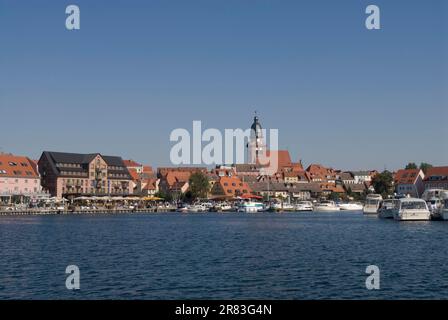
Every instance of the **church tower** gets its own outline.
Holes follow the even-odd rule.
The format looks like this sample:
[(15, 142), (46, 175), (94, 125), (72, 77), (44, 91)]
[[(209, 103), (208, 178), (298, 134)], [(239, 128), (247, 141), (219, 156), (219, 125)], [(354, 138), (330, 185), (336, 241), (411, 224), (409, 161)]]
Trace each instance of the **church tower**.
[(251, 130), (250, 139), (248, 145), (248, 157), (249, 163), (258, 164), (261, 156), (265, 154), (266, 148), (263, 135), (262, 128), (260, 123), (256, 111), (253, 122), (251, 126)]

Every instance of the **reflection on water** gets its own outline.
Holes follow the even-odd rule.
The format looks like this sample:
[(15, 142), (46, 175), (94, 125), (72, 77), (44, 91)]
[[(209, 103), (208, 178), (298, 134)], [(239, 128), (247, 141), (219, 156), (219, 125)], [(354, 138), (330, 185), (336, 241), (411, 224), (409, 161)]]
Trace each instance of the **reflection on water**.
[[(174, 214), (40, 216), (36, 217), (0, 217), (0, 298), (50, 299), (71, 298), (103, 299), (108, 298), (131, 299), (342, 299), (365, 298), (369, 299), (444, 298), (448, 297), (448, 257), (447, 222), (399, 222), (364, 216), (360, 213), (222, 214)], [(79, 266), (81, 274), (81, 290), (75, 292), (65, 289), (65, 267), (71, 264)], [(381, 273), (381, 291), (368, 291), (365, 287), (365, 268), (372, 264), (379, 266)]]

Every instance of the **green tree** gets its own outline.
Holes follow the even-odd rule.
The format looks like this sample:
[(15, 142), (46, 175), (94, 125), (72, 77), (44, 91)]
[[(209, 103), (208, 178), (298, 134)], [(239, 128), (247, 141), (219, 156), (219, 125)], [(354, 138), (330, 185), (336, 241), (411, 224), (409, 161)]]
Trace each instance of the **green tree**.
[(422, 162), (420, 165), (420, 169), (426, 174), (428, 169), (432, 168), (433, 167), (432, 165), (428, 163)]
[(328, 195), (328, 199), (334, 201), (338, 201), (340, 199), (340, 195), (339, 194), (335, 192), (332, 192)]
[(405, 168), (406, 170), (411, 169), (416, 169), (419, 167), (415, 164), (417, 163), (412, 162), (410, 163), (408, 163)]
[(378, 174), (372, 178), (372, 184), (374, 188), (376, 193), (380, 194), (385, 198), (393, 193), (393, 177), (392, 173), (386, 170), (381, 173)]
[(207, 176), (201, 172), (196, 172), (191, 175), (189, 181), (189, 190), (191, 193), (191, 198), (193, 199), (202, 198), (206, 198), (209, 191), (210, 187), (209, 181)]
[(169, 202), (173, 200), (173, 195), (171, 193), (167, 193), (162, 191), (158, 191), (155, 195), (156, 197), (163, 198), (164, 200)]
[(188, 191), (184, 193), (181, 197), (182, 201), (187, 202), (191, 202), (193, 199), (193, 195), (191, 191)]

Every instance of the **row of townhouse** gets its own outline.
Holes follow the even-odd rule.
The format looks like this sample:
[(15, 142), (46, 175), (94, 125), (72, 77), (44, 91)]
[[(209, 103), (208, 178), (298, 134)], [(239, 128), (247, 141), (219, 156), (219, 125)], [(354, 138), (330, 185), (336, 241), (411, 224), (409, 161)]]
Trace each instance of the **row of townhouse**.
[(60, 152), (44, 151), (38, 161), (27, 157), (3, 153), (0, 154), (0, 201), (5, 202), (15, 197), (25, 197), (29, 199), (40, 197), (74, 198), (80, 196), (122, 196), (134, 194), (149, 195), (155, 194), (158, 189), (158, 182), (153, 173), (151, 167), (141, 165), (131, 160), (124, 160), (118, 156), (109, 156), (98, 153), (91, 153), (87, 154)]
[[(189, 179), (194, 172), (201, 172), (207, 176), (210, 184), (209, 197), (235, 197), (253, 194), (272, 197), (290, 197), (300, 199), (323, 196), (333, 193), (364, 193), (370, 190), (372, 178), (376, 175), (377, 171), (343, 171), (327, 168), (319, 164), (311, 164), (305, 170), (300, 162), (292, 162), (288, 151), (280, 150), (278, 154), (279, 163), (278, 172), (269, 176), (263, 175), (263, 166), (256, 164), (242, 164), (218, 166), (210, 171), (204, 167), (163, 167), (154, 172), (152, 168), (131, 160), (124, 160), (118, 156), (108, 156), (97, 153), (86, 154), (44, 151), (38, 161), (22, 156), (0, 153), (0, 200), (16, 196), (37, 197), (47, 190), (50, 195), (60, 198), (72, 198), (80, 196), (133, 195), (151, 196), (160, 191), (181, 194), (189, 191)], [(448, 166), (428, 168), (426, 175), (419, 169), (399, 170), (393, 175), (396, 193), (420, 196), (424, 190), (430, 188), (448, 189)]]
[(396, 193), (404, 195), (409, 195), (415, 197), (420, 197), (426, 189), (444, 189), (448, 190), (448, 166), (431, 167), (426, 171), (426, 175), (421, 169), (402, 169), (397, 171), (394, 175), (394, 185)]

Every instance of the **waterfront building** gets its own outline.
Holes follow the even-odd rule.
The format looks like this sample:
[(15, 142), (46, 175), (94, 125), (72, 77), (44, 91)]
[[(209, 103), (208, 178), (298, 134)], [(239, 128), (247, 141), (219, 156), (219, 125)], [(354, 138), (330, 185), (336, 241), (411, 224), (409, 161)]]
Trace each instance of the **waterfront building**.
[(336, 181), (340, 179), (339, 175), (335, 170), (331, 168), (327, 168), (319, 164), (310, 164), (306, 170), (310, 179), (310, 181), (315, 182), (336, 183)]
[(332, 193), (337, 193), (341, 195), (345, 193), (345, 191), (342, 185), (337, 184), (333, 182), (322, 182), (324, 183), (320, 183), (320, 185), (321, 191), (323, 196), (327, 196)]
[(159, 189), (164, 192), (169, 193), (185, 193), (188, 189), (188, 182), (192, 174), (198, 172), (203, 173), (205, 176), (208, 173), (206, 167), (165, 167), (161, 168), (158, 168), (158, 172), (157, 176), (160, 180), (159, 185)]
[(233, 176), (221, 176), (219, 180), (214, 186), (211, 191), (212, 195), (222, 195), (230, 198), (235, 197), (241, 196), (250, 195), (252, 191), (250, 187), (247, 182), (243, 182), (239, 177)]
[[(128, 170), (131, 176), (132, 180), (132, 185), (133, 193), (137, 195), (142, 194), (143, 190), (147, 183), (151, 179), (156, 179), (151, 166), (143, 165), (133, 160), (122, 160)], [(147, 190), (143, 193), (151, 192), (150, 193), (154, 190), (153, 189)]]
[(143, 196), (153, 196), (157, 193), (159, 192), (159, 187), (160, 179), (154, 178), (149, 178), (147, 179), (141, 179), (139, 182), (136, 193)]
[(135, 168), (128, 168), (128, 171), (131, 177), (131, 187), (133, 191), (134, 195), (136, 193), (138, 193), (138, 186), (141, 181), (141, 179), (140, 175)]
[(417, 198), (421, 196), (424, 190), (424, 185), (423, 180), (425, 176), (422, 170), (418, 169), (401, 169), (396, 172), (394, 176), (394, 181), (395, 189), (398, 194), (409, 195), (413, 197), (417, 197)]
[(12, 201), (22, 202), (25, 201), (42, 196), (43, 192), (42, 191), (40, 177), (38, 172), (37, 165), (34, 161), (27, 157), (3, 153), (0, 153), (0, 201), (8, 203)]
[(73, 198), (79, 196), (110, 196), (127, 195), (132, 194), (133, 190), (132, 178), (121, 157), (115, 156), (104, 156), (99, 153), (85, 154), (43, 151), (38, 163), (39, 172), (41, 176), (42, 186), (48, 190), (52, 196), (69, 198)]
[(448, 166), (442, 166), (438, 167), (435, 167), (429, 168), (426, 172), (424, 180), (423, 179), (425, 189), (447, 189), (448, 191)]

